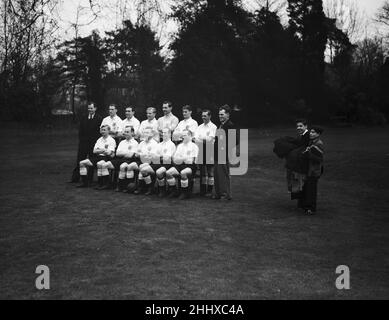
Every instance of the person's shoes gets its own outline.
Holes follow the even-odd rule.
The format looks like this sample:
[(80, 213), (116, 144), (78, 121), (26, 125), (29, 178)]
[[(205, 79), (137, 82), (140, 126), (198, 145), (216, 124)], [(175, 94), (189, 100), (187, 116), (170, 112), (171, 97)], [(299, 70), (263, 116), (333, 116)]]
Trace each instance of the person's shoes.
[(76, 186), (76, 188), (88, 188), (88, 185), (83, 183), (80, 185)]
[(211, 199), (212, 197), (212, 200), (220, 200), (221, 198), (221, 196), (219, 195), (212, 195)]
[(174, 189), (168, 194), (167, 198), (176, 198), (180, 196), (180, 192), (176, 189)]
[(183, 191), (182, 190), (181, 194), (180, 194), (178, 199), (180, 200), (184, 200), (189, 198), (189, 194), (187, 190)]
[(312, 210), (308, 209), (306, 209), (305, 212), (307, 215), (314, 215), (314, 212)]
[(161, 187), (159, 191), (158, 196), (160, 198), (162, 198), (166, 196), (166, 189)]
[(153, 186), (151, 185), (150, 187), (149, 185), (145, 194), (147, 196), (149, 196), (153, 194)]
[(88, 188), (89, 186), (88, 180), (86, 176), (82, 176), (82, 184), (77, 186), (77, 188)]

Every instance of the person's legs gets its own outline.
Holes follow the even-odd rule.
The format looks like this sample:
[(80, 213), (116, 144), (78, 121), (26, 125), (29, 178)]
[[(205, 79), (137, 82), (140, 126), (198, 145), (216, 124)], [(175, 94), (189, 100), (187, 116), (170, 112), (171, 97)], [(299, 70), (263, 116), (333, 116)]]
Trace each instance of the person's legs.
[(128, 184), (127, 179), (127, 169), (129, 164), (126, 162), (124, 162), (120, 163), (120, 162), (115, 165), (115, 169), (119, 172), (118, 175), (118, 182), (116, 191), (121, 192), (125, 189)]
[(214, 186), (214, 165), (206, 165), (207, 175), (207, 188), (206, 193), (208, 196), (212, 194)]
[(102, 182), (103, 186), (99, 189), (101, 190), (105, 190), (110, 189), (110, 171), (114, 170), (114, 167), (111, 161), (105, 162), (107, 161), (103, 161), (101, 164)]
[(94, 189), (99, 190), (101, 190), (103, 188), (105, 180), (103, 176), (103, 164), (106, 162), (103, 160), (101, 160), (96, 163), (97, 172), (98, 184), (98, 186)]
[(218, 164), (214, 166), (215, 184), (214, 188), (215, 190), (214, 194), (212, 198), (217, 200), (221, 198), (222, 194), (225, 194), (226, 198), (226, 199), (230, 200), (232, 199), (231, 194), (231, 186), (230, 171), (229, 164)]
[(318, 177), (308, 177), (305, 182), (303, 192), (302, 205), (305, 210), (307, 213), (316, 212), (317, 192)]
[(93, 167), (93, 163), (88, 159), (86, 159), (79, 162), (79, 174), (82, 180), (82, 184), (77, 187), (81, 188), (85, 188), (89, 186), (88, 172), (88, 168), (92, 168)]
[(72, 173), (72, 177), (70, 182), (75, 183), (79, 182), (80, 178), (80, 162), (88, 158), (88, 151), (87, 144), (84, 142), (80, 141), (79, 144), (77, 154), (77, 160), (76, 165)]
[(180, 172), (181, 182), (181, 192), (182, 190), (180, 197), (181, 200), (189, 198), (190, 196), (189, 189), (190, 191), (190, 180), (192, 176), (192, 169), (190, 168), (185, 168)]
[(168, 196), (169, 198), (178, 196), (179, 194), (178, 190), (177, 189), (177, 178), (179, 175), (177, 168), (173, 167), (166, 171), (166, 178), (168, 186)]
[(153, 187), (155, 182), (155, 172), (151, 166), (152, 165), (147, 165), (141, 169), (141, 173), (143, 177), (147, 188), (147, 193), (146, 191), (145, 195), (151, 195), (153, 191)]
[(206, 173), (207, 166), (204, 164), (203, 164), (199, 166), (200, 168), (200, 196), (204, 196), (206, 194), (207, 188), (207, 182), (208, 184), (207, 177), (207, 171)]
[(137, 163), (135, 162), (133, 162), (128, 165), (126, 174), (127, 182), (127, 189), (129, 193), (133, 193), (137, 188), (136, 177), (139, 173), (139, 167)]
[(161, 197), (165, 196), (166, 192), (166, 181), (165, 179), (167, 170), (166, 167), (162, 166), (156, 172), (156, 174), (158, 182), (158, 193), (159, 197)]

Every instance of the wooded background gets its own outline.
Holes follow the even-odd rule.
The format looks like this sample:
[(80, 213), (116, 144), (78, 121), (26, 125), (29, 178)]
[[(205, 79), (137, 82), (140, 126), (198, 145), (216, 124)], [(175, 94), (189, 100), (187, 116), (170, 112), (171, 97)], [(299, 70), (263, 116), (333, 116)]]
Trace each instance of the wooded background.
[[(389, 114), (389, 62), (388, 47), (389, 31), (373, 35), (364, 33), (367, 24), (375, 23), (385, 30), (389, 25), (389, 0), (378, 11), (372, 21), (366, 21), (354, 1), (330, 0), (323, 5), (323, 0), (256, 1), (256, 10), (249, 10), (238, 0), (220, 0), (204, 1), (184, 0), (174, 1), (168, 16), (161, 9), (161, 0), (136, 0), (135, 19), (123, 19), (116, 29), (103, 34), (96, 31), (87, 36), (80, 36), (79, 14), (88, 9), (97, 17), (100, 13), (98, 1), (89, 0), (89, 7), (78, 8), (76, 20), (71, 25), (74, 35), (71, 40), (64, 41), (58, 38), (58, 21), (53, 13), (58, 5), (58, 0), (1, 0), (0, 19), (0, 115), (3, 120), (46, 122), (55, 117), (52, 110), (70, 110), (74, 118), (88, 101), (95, 101), (101, 114), (105, 114), (108, 103), (117, 103), (120, 107), (133, 106), (141, 113), (147, 106), (160, 106), (164, 99), (172, 100), (177, 109), (187, 103), (198, 111), (205, 108), (214, 109), (226, 102), (233, 107), (241, 125), (252, 127), (265, 123), (282, 123), (301, 116), (320, 122), (338, 121), (346, 123), (385, 124)], [(169, 41), (168, 54), (163, 54), (160, 36), (151, 21), (157, 15), (164, 24), (168, 18), (176, 23), (179, 29)], [(283, 21), (281, 12), (286, 12), (287, 20)]]

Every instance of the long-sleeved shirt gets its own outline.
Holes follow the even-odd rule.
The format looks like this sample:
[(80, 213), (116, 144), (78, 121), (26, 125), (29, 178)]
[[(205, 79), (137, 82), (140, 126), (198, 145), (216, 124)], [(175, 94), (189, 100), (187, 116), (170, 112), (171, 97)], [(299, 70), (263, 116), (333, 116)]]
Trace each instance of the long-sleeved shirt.
[(158, 144), (158, 154), (162, 159), (163, 163), (167, 164), (171, 164), (171, 160), (174, 154), (175, 154), (176, 148), (175, 144), (170, 140), (166, 141), (164, 141)]
[(138, 133), (139, 136), (141, 141), (143, 141), (146, 139), (144, 133), (147, 128), (151, 128), (153, 130), (154, 134), (153, 139), (157, 142), (159, 143), (160, 139), (159, 136), (158, 125), (158, 121), (154, 118), (153, 120), (149, 121), (150, 120), (145, 120), (141, 122)]
[(185, 164), (193, 164), (196, 160), (198, 156), (199, 152), (199, 148), (196, 144), (192, 142), (186, 143), (183, 142), (177, 146), (177, 148), (173, 158), (175, 163), (180, 162), (176, 160), (178, 160), (183, 159)]
[(138, 146), (137, 153), (140, 157), (142, 162), (146, 162), (149, 163), (158, 158), (159, 160), (158, 151), (158, 143), (153, 139), (148, 140), (150, 141), (142, 141)]
[(111, 116), (104, 118), (100, 126), (107, 125), (110, 127), (110, 131), (114, 136), (119, 135), (122, 133), (122, 119), (116, 115), (112, 118)]
[(171, 113), (168, 115), (166, 115), (158, 119), (158, 129), (161, 131), (166, 128), (167, 128), (172, 132), (175, 130), (179, 122), (179, 119)]
[(127, 139), (120, 142), (120, 143), (117, 149), (116, 154), (117, 157), (130, 158), (134, 156), (138, 149), (138, 142), (133, 138), (129, 140), (127, 140)]
[(105, 138), (104, 137), (100, 137), (97, 141), (94, 147), (94, 154), (97, 154), (101, 156), (105, 156), (105, 154), (103, 153), (98, 153), (98, 150), (107, 150), (111, 152), (111, 155), (113, 155), (115, 151), (116, 147), (116, 141), (110, 136), (109, 136)]
[(140, 125), (140, 121), (137, 118), (133, 117), (131, 119), (127, 119), (127, 118), (122, 121), (122, 132), (124, 132), (124, 129), (128, 126), (133, 127), (134, 131), (134, 134), (137, 135), (139, 130)]
[(200, 142), (207, 141), (207, 142), (214, 141), (216, 135), (217, 127), (215, 124), (210, 121), (210, 122), (206, 124), (204, 123), (199, 126), (198, 127), (195, 133), (195, 140), (196, 142)]
[(191, 118), (187, 119), (185, 119), (180, 122), (179, 123), (173, 133), (173, 141), (178, 141), (182, 140), (182, 135), (183, 131), (188, 130), (194, 135), (198, 127), (198, 122)]

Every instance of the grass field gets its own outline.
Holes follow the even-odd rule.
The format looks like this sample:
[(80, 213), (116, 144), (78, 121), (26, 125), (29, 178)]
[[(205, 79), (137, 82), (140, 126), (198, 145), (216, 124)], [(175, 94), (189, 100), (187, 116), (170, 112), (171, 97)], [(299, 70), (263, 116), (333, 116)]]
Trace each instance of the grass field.
[[(233, 177), (233, 202), (216, 201), (193, 198), (186, 202), (114, 193), (109, 191), (81, 190), (67, 183), (76, 158), (77, 132), (1, 131), (3, 137), (0, 167), (0, 299), (98, 299), (102, 298), (137, 299), (336, 299), (389, 298), (389, 128), (359, 128), (335, 129), (327, 128), (323, 138), (326, 147), (325, 174), (319, 184), (318, 215), (310, 217), (295, 209), (295, 203), (290, 201), (286, 188), (283, 162), (272, 153), (272, 141), (279, 136), (295, 134), (293, 129), (250, 130), (249, 153), (249, 170), (247, 176)], [(335, 270), (338, 265), (348, 265), (351, 272), (351, 291), (338, 291), (335, 286)], [(46, 291), (35, 290), (36, 265), (46, 265), (50, 267), (51, 289)]]

